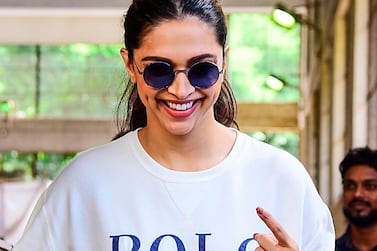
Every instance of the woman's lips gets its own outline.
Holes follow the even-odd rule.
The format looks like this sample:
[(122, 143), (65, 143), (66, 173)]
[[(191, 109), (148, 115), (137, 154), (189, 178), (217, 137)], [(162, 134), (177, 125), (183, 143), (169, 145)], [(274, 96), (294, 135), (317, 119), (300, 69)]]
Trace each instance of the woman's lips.
[(191, 101), (183, 102), (179, 102), (165, 101), (164, 104), (165, 104), (164, 107), (168, 114), (176, 118), (184, 118), (188, 117), (195, 111), (199, 104), (198, 100), (193, 101), (192, 99)]

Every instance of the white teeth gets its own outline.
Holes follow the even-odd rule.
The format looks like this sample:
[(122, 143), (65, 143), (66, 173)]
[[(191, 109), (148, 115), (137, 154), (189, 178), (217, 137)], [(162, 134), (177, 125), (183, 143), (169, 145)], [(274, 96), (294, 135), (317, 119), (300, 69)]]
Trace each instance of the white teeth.
[(192, 100), (191, 102), (183, 104), (178, 104), (170, 102), (167, 102), (167, 103), (169, 107), (170, 108), (175, 110), (182, 111), (189, 109), (192, 107), (194, 102)]

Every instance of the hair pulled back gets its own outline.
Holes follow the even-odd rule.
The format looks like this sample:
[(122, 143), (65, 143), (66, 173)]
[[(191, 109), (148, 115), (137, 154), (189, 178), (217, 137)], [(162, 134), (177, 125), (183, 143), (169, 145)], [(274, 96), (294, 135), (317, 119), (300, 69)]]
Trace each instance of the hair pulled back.
[[(216, 38), (218, 43), (225, 49), (227, 30), (225, 17), (221, 7), (217, 0), (134, 0), (124, 17), (124, 41), (125, 47), (128, 51), (129, 60), (134, 61), (134, 50), (140, 48), (142, 42), (145, 35), (162, 22), (168, 20), (178, 20), (188, 16), (195, 16), (215, 29)], [(127, 133), (140, 127), (144, 127), (147, 123), (146, 110), (138, 95), (136, 86), (128, 79), (126, 84), (126, 88), (121, 96), (116, 110), (117, 120), (116, 120), (118, 131), (115, 139)], [(215, 119), (225, 126), (238, 128), (235, 118), (236, 114), (236, 102), (232, 91), (229, 82), (224, 79), (218, 99), (214, 106)]]

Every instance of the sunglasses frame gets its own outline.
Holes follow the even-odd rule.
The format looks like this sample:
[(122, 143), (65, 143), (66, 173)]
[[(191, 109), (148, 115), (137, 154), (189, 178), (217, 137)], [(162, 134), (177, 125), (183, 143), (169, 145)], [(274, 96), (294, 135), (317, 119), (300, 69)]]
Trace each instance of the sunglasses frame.
[[(144, 80), (147, 84), (149, 86), (154, 89), (159, 90), (165, 89), (169, 87), (174, 81), (178, 73), (185, 73), (185, 74), (191, 85), (198, 89), (207, 89), (214, 85), (217, 81), (219, 77), (223, 72), (224, 70), (224, 66), (220, 71), (218, 66), (214, 63), (209, 61), (200, 61), (195, 63), (188, 68), (186, 69), (178, 70), (174, 70), (174, 69), (171, 64), (163, 61), (157, 61), (149, 64), (145, 66), (143, 71), (141, 71), (135, 61), (134, 64), (136, 67), (139, 74), (143, 76)], [(203, 63), (210, 64), (216, 67), (218, 74), (216, 80), (216, 81), (207, 87), (204, 87), (198, 86), (192, 83), (189, 78), (189, 72), (193, 67)], [(157, 88), (149, 83), (148, 82), (145, 78), (145, 70), (149, 67), (155, 64), (163, 64), (170, 67), (174, 75), (174, 76), (171, 82), (164, 86), (160, 88)]]

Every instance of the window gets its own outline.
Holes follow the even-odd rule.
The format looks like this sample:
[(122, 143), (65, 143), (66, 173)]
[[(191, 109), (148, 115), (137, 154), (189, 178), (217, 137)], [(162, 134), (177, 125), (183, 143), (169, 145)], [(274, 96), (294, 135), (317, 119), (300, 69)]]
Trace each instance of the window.
[(39, 117), (74, 118), (112, 117), (115, 104), (120, 91), (123, 71), (123, 65), (119, 53), (120, 45), (100, 45), (78, 44), (56, 46), (39, 45), (22, 46), (12, 45), (0, 47), (0, 100), (14, 100), (16, 107), (17, 117), (33, 117), (38, 115)]

